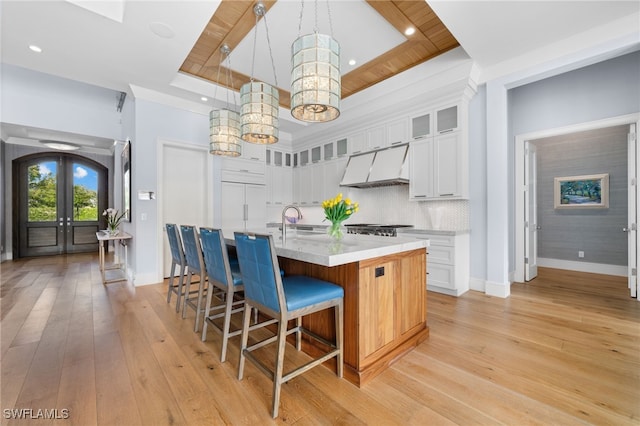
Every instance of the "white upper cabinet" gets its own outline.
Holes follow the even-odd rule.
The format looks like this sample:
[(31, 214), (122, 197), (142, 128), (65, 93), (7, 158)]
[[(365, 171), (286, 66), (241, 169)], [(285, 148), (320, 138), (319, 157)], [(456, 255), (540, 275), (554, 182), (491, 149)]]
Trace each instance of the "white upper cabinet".
[(335, 145), (332, 141), (331, 143), (327, 143), (323, 145), (323, 159), (324, 161), (328, 161), (334, 158), (335, 154), (334, 153), (335, 148), (334, 145)]
[(309, 152), (308, 150), (304, 150), (299, 153), (299, 166), (306, 166), (309, 162)]
[(350, 153), (355, 154), (367, 151), (368, 149), (367, 144), (367, 140), (365, 132), (360, 132), (352, 135), (348, 137), (348, 141), (351, 149)]
[(348, 138), (344, 138), (337, 141), (336, 142), (336, 153), (337, 157), (343, 157), (347, 155), (349, 151), (348, 150)]
[(409, 146), (410, 152), (409, 156), (410, 166), (410, 174), (409, 197), (413, 200), (425, 200), (433, 197), (434, 191), (433, 179), (431, 166), (433, 163), (433, 138), (423, 138), (423, 139), (411, 142)]
[(461, 135), (458, 131), (435, 137), (433, 141), (433, 150), (434, 196), (440, 198), (452, 197), (461, 198), (468, 198), (468, 185), (465, 184), (466, 171), (462, 169), (464, 155)]
[(410, 145), (410, 199), (416, 201), (442, 199), (465, 199), (469, 197), (468, 171), (468, 131), (466, 127), (466, 119), (467, 103), (463, 102), (448, 104), (439, 104), (443, 107), (433, 108), (432, 112), (415, 116), (411, 120), (411, 133), (414, 140)]
[(459, 125), (459, 121), (458, 112), (459, 110), (458, 105), (453, 105), (436, 110), (436, 132), (439, 134), (445, 133), (457, 130)]
[(366, 140), (367, 150), (375, 150), (383, 148), (387, 146), (385, 127), (383, 126), (379, 126), (371, 128), (366, 131)]
[(344, 174), (348, 158), (344, 157), (325, 163), (324, 168), (324, 189), (323, 200), (335, 197), (338, 193), (342, 192), (340, 187), (340, 183)]
[(266, 152), (266, 146), (261, 144), (256, 144), (243, 141), (241, 157), (239, 158), (256, 161), (265, 162)]
[(432, 112), (422, 114), (418, 115), (411, 118), (411, 139), (418, 139), (432, 135), (431, 127), (432, 129), (431, 122)]
[(311, 149), (311, 161), (312, 163), (316, 163), (320, 161), (322, 158), (322, 152), (321, 154), (322, 147), (320, 146), (316, 146)]
[(387, 146), (392, 146), (404, 143), (409, 141), (408, 132), (409, 122), (408, 118), (404, 117), (403, 118), (390, 122), (386, 126), (386, 138)]
[(454, 132), (415, 141), (410, 144), (410, 187), (409, 192), (411, 200), (457, 199), (468, 198), (468, 173), (466, 167), (468, 163), (461, 132)]

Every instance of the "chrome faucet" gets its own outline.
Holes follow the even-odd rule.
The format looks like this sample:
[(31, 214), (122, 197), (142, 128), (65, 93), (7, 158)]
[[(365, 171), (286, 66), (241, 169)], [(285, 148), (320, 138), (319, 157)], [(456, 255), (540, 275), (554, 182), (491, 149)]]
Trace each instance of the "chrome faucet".
[(297, 206), (292, 205), (288, 205), (283, 208), (281, 218), (282, 216), (282, 241), (284, 245), (286, 241), (286, 220), (285, 215), (288, 209), (292, 208), (296, 210), (297, 212), (297, 220), (302, 219), (302, 214), (300, 210)]

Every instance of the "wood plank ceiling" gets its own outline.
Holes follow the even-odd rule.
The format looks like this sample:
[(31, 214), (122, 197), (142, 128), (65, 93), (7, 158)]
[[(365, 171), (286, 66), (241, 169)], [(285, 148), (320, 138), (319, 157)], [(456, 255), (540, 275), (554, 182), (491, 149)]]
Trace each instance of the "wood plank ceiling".
[[(459, 46), (457, 41), (424, 0), (366, 0), (372, 7), (395, 28), (401, 33), (409, 26), (416, 27), (416, 32), (403, 43), (342, 76), (342, 99), (346, 98), (375, 84)], [(254, 27), (255, 17), (253, 10), (256, 0), (223, 0), (179, 70), (197, 77), (215, 82), (218, 75), (218, 68), (221, 61), (219, 48), (225, 43), (233, 50), (248, 34)], [(232, 80), (236, 89), (249, 81), (251, 77), (232, 70)], [(281, 107), (290, 108), (290, 93), (279, 87)], [(275, 4), (276, 0), (262, 0), (267, 11)], [(223, 66), (219, 72), (223, 76), (226, 71)]]

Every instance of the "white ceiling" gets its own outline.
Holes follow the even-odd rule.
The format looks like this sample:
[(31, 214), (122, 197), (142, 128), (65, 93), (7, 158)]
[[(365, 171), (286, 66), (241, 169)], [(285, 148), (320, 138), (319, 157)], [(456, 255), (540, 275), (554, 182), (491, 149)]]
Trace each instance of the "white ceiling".
[[(211, 108), (214, 94), (223, 100), (223, 92), (210, 83), (179, 73), (180, 67), (219, 4), (219, 0), (201, 1), (172, 1), (112, 0), (103, 2), (51, 0), (42, 1), (2, 0), (0, 4), (1, 58), (2, 62), (131, 94), (137, 89), (164, 94), (202, 105), (201, 95), (210, 98), (202, 108)], [(621, 26), (629, 27), (629, 17), (637, 19), (640, 9), (640, 1), (447, 1), (428, 2), (470, 57), (492, 76), (499, 72), (501, 66), (519, 57), (523, 66), (534, 51), (536, 62), (563, 53), (548, 47), (560, 45), (563, 40), (572, 40), (571, 49), (581, 49), (580, 40), (593, 43), (587, 35), (599, 29), (606, 33), (620, 31)], [(347, 61), (352, 58), (358, 60), (357, 66), (401, 43), (406, 39), (362, 0), (343, 0), (330, 2), (334, 38), (341, 42), (342, 74), (352, 70)], [(300, 0), (279, 0), (266, 15), (279, 87), (288, 87), (291, 43), (298, 35)], [(265, 39), (264, 26), (260, 23), (254, 77), (275, 83)], [(251, 56), (254, 32), (250, 32), (231, 54), (231, 68), (251, 76)], [(306, 1), (301, 34), (310, 33), (313, 28), (313, 1)], [(329, 33), (325, 1), (318, 1), (319, 32)], [(281, 114), (282, 130), (293, 133), (304, 125)], [(25, 130), (3, 126), (3, 137), (24, 138)], [(34, 53), (27, 48), (31, 43), (40, 46), (43, 53)], [(108, 141), (87, 141), (92, 144)]]

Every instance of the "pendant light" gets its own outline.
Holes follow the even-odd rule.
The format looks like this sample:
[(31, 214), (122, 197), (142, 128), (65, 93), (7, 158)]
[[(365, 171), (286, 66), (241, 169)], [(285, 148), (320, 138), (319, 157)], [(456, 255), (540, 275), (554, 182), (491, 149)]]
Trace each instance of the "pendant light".
[[(242, 150), (240, 134), (240, 117), (235, 107), (235, 95), (231, 73), (231, 66), (229, 57), (230, 51), (229, 46), (225, 44), (219, 48), (222, 56), (218, 70), (217, 84), (220, 85), (220, 70), (225, 59), (228, 61), (225, 73), (227, 90), (226, 99), (226, 108), (220, 109), (215, 109), (210, 112), (210, 153), (215, 155), (236, 157), (240, 155)], [(233, 105), (233, 109), (229, 109), (229, 94), (230, 90), (233, 94), (234, 100)], [(217, 93), (217, 86), (216, 86), (214, 97)]]
[[(341, 83), (340, 66), (340, 45), (332, 36), (318, 33), (318, 25), (317, 0), (315, 0), (315, 27), (312, 34), (300, 36), (304, 7), (304, 0), (302, 0), (298, 37), (292, 44), (291, 105), (291, 113), (294, 118), (308, 122), (326, 122), (336, 119), (340, 114)], [(331, 15), (328, 0), (327, 7), (330, 29), (332, 34)]]
[[(259, 144), (272, 144), (278, 142), (279, 136), (278, 124), (279, 102), (279, 93), (277, 87), (277, 80), (266, 19), (266, 7), (260, 2), (253, 7), (256, 20), (251, 75), (251, 80), (242, 86), (240, 91), (241, 103), (241, 138), (247, 142)], [(267, 41), (276, 87), (270, 85), (264, 82), (257, 82), (253, 79), (259, 17), (263, 17), (265, 25)]]

